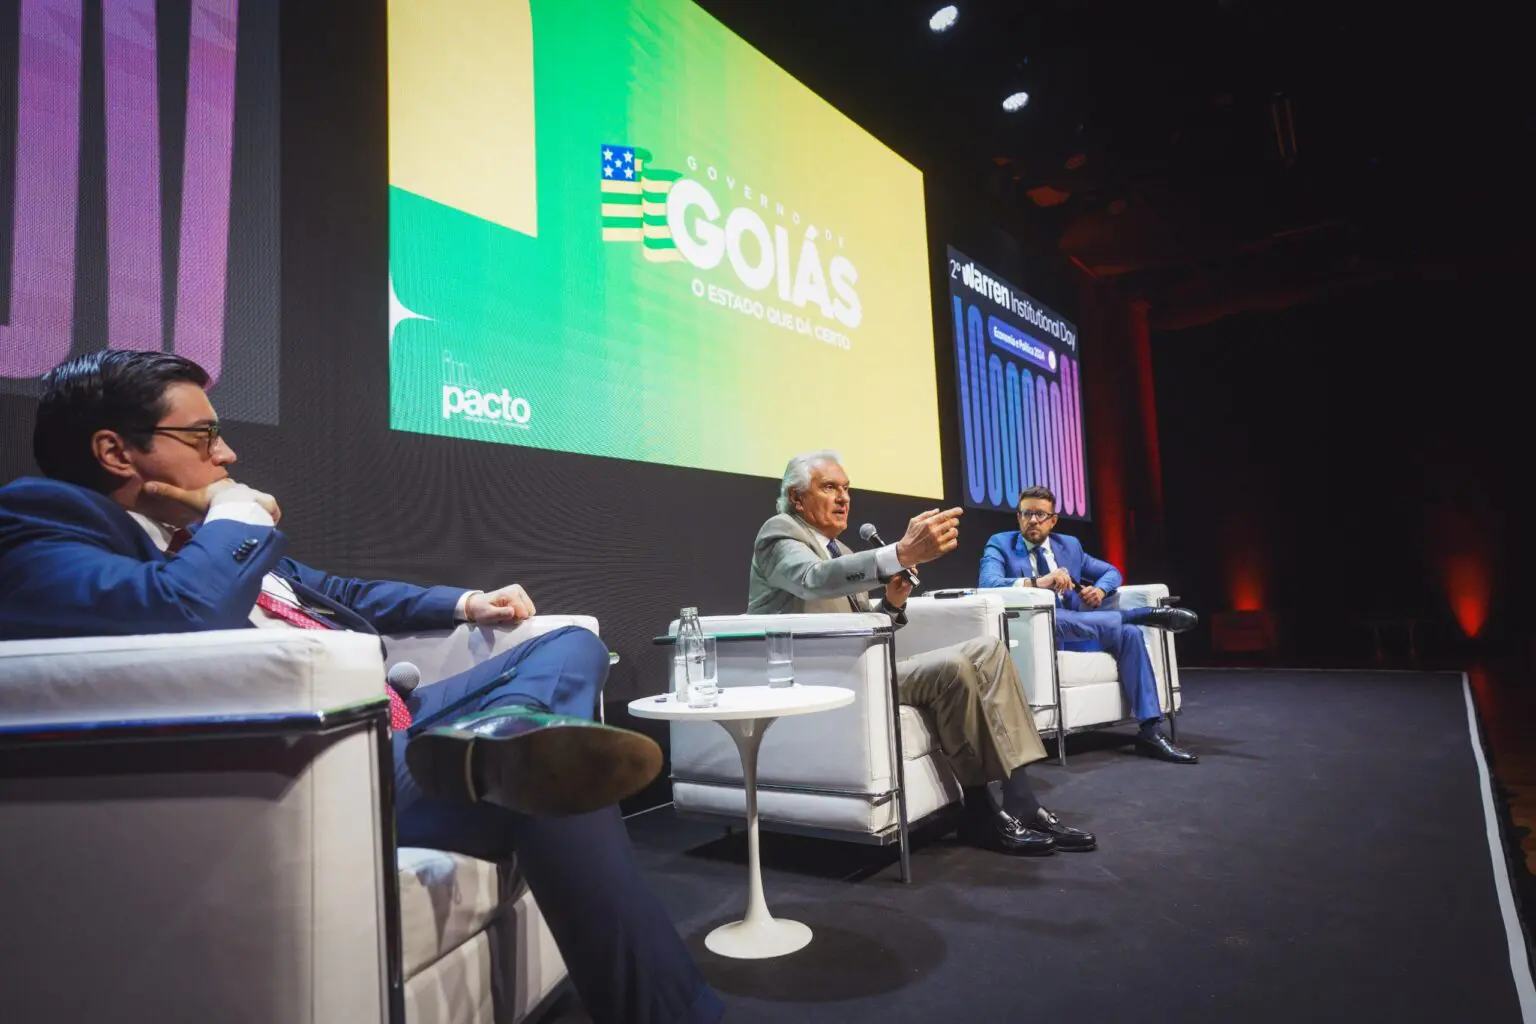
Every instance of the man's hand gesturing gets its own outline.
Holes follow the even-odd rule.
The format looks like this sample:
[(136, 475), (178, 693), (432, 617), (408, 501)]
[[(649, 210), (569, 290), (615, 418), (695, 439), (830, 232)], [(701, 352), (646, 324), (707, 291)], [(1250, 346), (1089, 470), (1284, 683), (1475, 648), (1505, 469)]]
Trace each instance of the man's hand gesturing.
[(910, 520), (905, 534), (896, 545), (897, 555), (903, 567), (910, 567), (932, 561), (954, 549), (958, 542), (958, 519), (964, 513), (960, 507), (943, 511), (933, 510), (922, 513)]

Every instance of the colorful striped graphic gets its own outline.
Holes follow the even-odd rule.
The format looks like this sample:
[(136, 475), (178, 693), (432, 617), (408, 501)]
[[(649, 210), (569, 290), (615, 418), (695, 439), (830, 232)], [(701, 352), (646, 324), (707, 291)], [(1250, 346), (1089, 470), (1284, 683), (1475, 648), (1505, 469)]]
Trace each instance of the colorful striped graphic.
[[(971, 508), (1015, 510), (1020, 492), (1026, 487), (1044, 485), (1054, 491), (1061, 514), (1088, 519), (1089, 511), (1082, 424), (1079, 361), (1060, 341), (1043, 336), (1003, 307), (967, 288), (952, 276), (951, 292), (965, 485), (964, 503)], [(1009, 336), (1028, 335), (1034, 347), (1048, 350), (1058, 369), (1053, 373), (1020, 357), (1015, 347), (989, 343), (988, 323), (1005, 320)], [(951, 261), (971, 262), (951, 248)]]
[[(8, 228), (0, 241), (8, 250), (9, 300), (0, 312), (0, 393), (34, 393), (30, 380), (72, 354), (101, 347), (172, 352), (196, 360), (217, 383), (232, 358), (242, 369), (240, 384), (214, 398), (227, 418), (276, 423), (277, 374), (277, 15), (274, 5), (226, 0), (195, 0), (174, 6), (143, 0), (88, 4), (81, 0), (25, 0), (0, 19), (0, 58), (12, 70), (0, 86), (0, 110), (13, 111)], [(102, 296), (104, 312), (88, 312), (98, 300), (79, 296)]]

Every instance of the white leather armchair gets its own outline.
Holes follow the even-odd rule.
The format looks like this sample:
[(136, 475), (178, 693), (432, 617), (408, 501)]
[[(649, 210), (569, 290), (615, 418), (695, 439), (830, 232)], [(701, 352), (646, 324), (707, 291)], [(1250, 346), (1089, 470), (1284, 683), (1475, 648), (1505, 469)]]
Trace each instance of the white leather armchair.
[[(764, 733), (756, 772), (760, 828), (880, 845), (899, 845), (903, 881), (910, 881), (909, 827), (961, 799), (962, 790), (941, 750), (927, 714), (897, 701), (894, 660), (970, 638), (985, 630), (999, 636), (1003, 606), (997, 598), (973, 596), (909, 606), (909, 625), (893, 632), (888, 615), (876, 613), (711, 616), (700, 619), (706, 634), (716, 635), (720, 686), (765, 685), (767, 664), (763, 633), (770, 630), (793, 633), (796, 683), (843, 686), (855, 690), (855, 702), (838, 710), (780, 720)], [(728, 734), (711, 723), (672, 723), (671, 760), (674, 806), (682, 815), (734, 825), (745, 820), (745, 800), (739, 756)]]
[[(1050, 592), (1028, 588), (986, 588), (964, 592), (995, 597), (1008, 610), (1007, 634), (1017, 668), (1042, 736), (1055, 736), (1059, 763), (1066, 764), (1065, 736), (1075, 732), (1133, 722), (1131, 710), (1118, 677), (1115, 659), (1105, 652), (1056, 651), (1054, 639), (1055, 604)], [(1175, 740), (1177, 736), (1177, 713), (1183, 705), (1173, 638), (1167, 631), (1141, 628), (1157, 681), (1159, 701)], [(1123, 586), (1117, 591), (1118, 608), (1157, 606), (1169, 598), (1168, 588), (1163, 584)]]
[[(394, 1024), (515, 1024), (548, 999), (567, 974), (546, 925), (513, 868), (439, 851), (394, 848), (392, 813), (393, 775), (383, 689), (385, 656), (376, 637), (346, 632), (232, 630), (189, 634), (0, 642), (0, 842), (8, 868), (0, 881), (0, 989), (6, 992), (7, 1013), (18, 1020), (196, 1019), (344, 1024), (390, 1020)], [(541, 616), (510, 631), (465, 626), (442, 634), (386, 638), (389, 661), (411, 660), (429, 683), (552, 627), (572, 623), (597, 631), (593, 619)]]

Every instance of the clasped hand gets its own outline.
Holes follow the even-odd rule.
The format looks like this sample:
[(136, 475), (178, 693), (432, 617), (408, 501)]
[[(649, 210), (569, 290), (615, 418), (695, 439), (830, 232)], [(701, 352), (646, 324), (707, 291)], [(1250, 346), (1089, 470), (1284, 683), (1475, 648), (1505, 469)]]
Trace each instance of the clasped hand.
[(473, 592), (465, 602), (465, 611), (468, 621), (477, 625), (513, 624), (536, 615), (534, 604), (522, 586), (514, 584), (489, 592)]
[[(165, 482), (149, 481), (144, 484), (144, 493), (166, 504), (168, 510), (179, 514), (164, 517), (177, 525), (187, 525), (205, 518), (213, 506), (233, 502), (247, 502), (256, 504), (265, 510), (276, 525), (281, 519), (281, 509), (273, 496), (237, 482), (230, 478), (225, 478), (194, 490), (187, 490)], [(195, 513), (191, 518), (186, 515), (187, 511)]]
[(1047, 574), (1035, 578), (1034, 585), (1039, 588), (1049, 589), (1059, 594), (1064, 594), (1073, 588), (1073, 581), (1065, 569), (1058, 567)]

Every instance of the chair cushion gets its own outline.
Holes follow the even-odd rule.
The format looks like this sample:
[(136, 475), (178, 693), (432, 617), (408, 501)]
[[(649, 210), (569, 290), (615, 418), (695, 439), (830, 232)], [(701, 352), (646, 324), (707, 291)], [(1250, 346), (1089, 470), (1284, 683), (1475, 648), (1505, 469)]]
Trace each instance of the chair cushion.
[(423, 848), (401, 847), (398, 852), (399, 881), (405, 976), (407, 980), (483, 931), (501, 906), (501, 882), (496, 864), (458, 854)]
[(899, 711), (903, 761), (916, 760), (937, 750), (938, 744), (929, 715), (915, 707), (901, 704)]
[(480, 932), (436, 961), (425, 965), (416, 973), (407, 975), (404, 989), (407, 1024), (496, 1024), (494, 998), (496, 966), (493, 961), (492, 943), (488, 932)]
[(1127, 706), (1123, 690), (1117, 681), (1084, 683), (1063, 689), (1065, 709), (1064, 727), (1068, 729), (1083, 729), (1122, 721), (1131, 716), (1131, 709)]
[(1118, 682), (1118, 668), (1115, 660), (1110, 654), (1103, 652), (1076, 652), (1062, 651), (1057, 653), (1059, 678), (1063, 687), (1110, 682)]
[[(783, 825), (872, 834), (897, 825), (900, 813), (893, 796), (798, 792), (758, 788), (758, 810), (762, 828), (771, 829)], [(932, 754), (904, 762), (903, 774), (906, 781), (909, 822), (916, 821), (964, 796), (949, 764), (939, 754)], [(672, 790), (676, 809), (684, 814), (694, 812), (743, 817), (745, 813), (745, 796), (742, 787), (675, 781)]]

